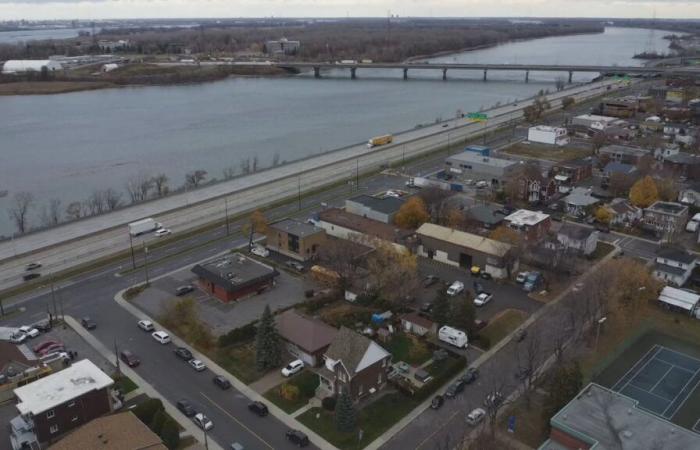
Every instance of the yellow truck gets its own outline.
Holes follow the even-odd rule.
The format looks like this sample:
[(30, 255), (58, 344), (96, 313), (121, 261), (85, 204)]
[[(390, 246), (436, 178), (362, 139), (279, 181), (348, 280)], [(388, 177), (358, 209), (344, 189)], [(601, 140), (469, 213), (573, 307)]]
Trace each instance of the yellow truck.
[(373, 148), (373, 147), (392, 143), (393, 141), (393, 136), (389, 134), (371, 138), (368, 142), (367, 145), (368, 148)]

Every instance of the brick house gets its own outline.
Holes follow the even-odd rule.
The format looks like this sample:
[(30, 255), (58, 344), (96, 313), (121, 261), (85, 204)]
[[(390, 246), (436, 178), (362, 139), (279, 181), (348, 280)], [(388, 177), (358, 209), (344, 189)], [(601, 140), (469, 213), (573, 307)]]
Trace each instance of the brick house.
[(196, 265), (190, 270), (198, 276), (198, 284), (201, 289), (225, 303), (235, 301), (255, 295), (274, 286), (276, 278), (280, 273), (275, 269), (237, 252), (236, 254), (213, 260), (206, 263)]
[(573, 185), (588, 178), (592, 177), (592, 161), (589, 159), (575, 159), (554, 164), (550, 170), (550, 176), (556, 180), (559, 184), (568, 184)]
[(324, 355), (324, 365), (316, 371), (320, 379), (320, 383), (316, 393), (318, 397), (323, 398), (336, 395), (347, 390), (351, 398), (355, 402), (382, 389), (387, 384), (387, 371), (391, 364), (391, 354), (372, 340), (343, 326), (338, 332)]
[(520, 209), (504, 218), (504, 222), (508, 227), (517, 231), (528, 241), (534, 242), (541, 240), (548, 232), (551, 226), (551, 217), (547, 214), (530, 210)]
[(326, 241), (326, 234), (323, 229), (305, 222), (302, 222), (294, 219), (286, 218), (268, 225), (266, 234), (267, 236), (266, 244), (267, 248), (284, 255), (302, 261), (306, 261), (315, 258), (320, 247)]
[[(35, 442), (42, 444), (50, 442), (67, 432), (77, 428), (90, 421), (111, 412), (113, 407), (110, 391), (114, 381), (89, 360), (84, 359), (60, 371), (14, 390), (17, 401), (16, 407), (20, 415), (11, 422), (11, 442), (21, 447), (22, 442), (31, 443), (30, 435), (34, 435)], [(22, 426), (16, 425), (21, 422)]]

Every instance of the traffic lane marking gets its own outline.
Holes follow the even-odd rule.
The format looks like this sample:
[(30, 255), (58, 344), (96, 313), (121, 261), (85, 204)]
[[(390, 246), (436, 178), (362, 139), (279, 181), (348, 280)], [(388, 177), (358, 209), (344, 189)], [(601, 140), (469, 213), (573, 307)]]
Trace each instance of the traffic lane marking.
[(226, 415), (232, 419), (251, 434), (259, 440), (269, 448), (273, 450), (275, 448), (272, 446), (255, 432), (247, 426), (241, 422), (234, 416), (227, 411), (217, 403), (202, 392), (199, 393), (213, 405)]

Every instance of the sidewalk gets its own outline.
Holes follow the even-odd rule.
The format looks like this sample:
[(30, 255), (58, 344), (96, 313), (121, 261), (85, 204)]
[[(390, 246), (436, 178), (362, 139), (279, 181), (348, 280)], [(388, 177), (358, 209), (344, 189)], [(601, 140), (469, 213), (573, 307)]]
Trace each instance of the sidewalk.
[(258, 393), (262, 395), (269, 390), (274, 387), (282, 383), (285, 379), (281, 374), (280, 370), (275, 370), (270, 372), (265, 375), (260, 379), (250, 384), (249, 387)]
[[(123, 373), (135, 382), (138, 386), (140, 392), (145, 394), (152, 398), (157, 398), (162, 401), (165, 411), (179, 423), (189, 435), (197, 437), (202, 434), (200, 429), (190, 420), (186, 417), (154, 388), (142, 378), (134, 371), (123, 363), (120, 367)], [(69, 326), (89, 344), (112, 364), (116, 359), (114, 353), (106, 347), (96, 338), (83, 327), (71, 316), (65, 316), (66, 324)], [(209, 450), (225, 450), (212, 440), (209, 440)]]

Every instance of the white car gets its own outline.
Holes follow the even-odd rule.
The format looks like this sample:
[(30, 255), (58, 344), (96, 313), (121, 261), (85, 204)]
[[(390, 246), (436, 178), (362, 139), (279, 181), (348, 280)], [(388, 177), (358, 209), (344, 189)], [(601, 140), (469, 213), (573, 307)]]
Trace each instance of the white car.
[(206, 431), (211, 430), (214, 426), (212, 421), (202, 413), (198, 413), (193, 416), (193, 419), (194, 423), (202, 429)]
[(199, 372), (203, 371), (206, 369), (206, 365), (201, 361), (197, 359), (193, 359), (188, 362), (188, 363), (193, 369)]
[(483, 293), (478, 294), (476, 298), (474, 300), (474, 305), (477, 306), (482, 306), (491, 301), (494, 295), (486, 292), (481, 292)]
[(484, 418), (486, 414), (485, 410), (481, 408), (477, 408), (473, 410), (466, 416), (466, 422), (470, 425), (474, 426), (481, 422)]
[(40, 335), (40, 331), (35, 328), (28, 326), (22, 326), (19, 328), (19, 332), (25, 335), (29, 338), (34, 338)]
[(160, 228), (155, 231), (155, 236), (158, 237), (166, 236), (171, 234), (172, 233), (170, 229), (162, 228)]
[(282, 376), (289, 377), (301, 371), (304, 367), (303, 361), (299, 360), (294, 360), (281, 370)]
[(446, 292), (448, 296), (455, 296), (464, 291), (464, 285), (463, 283), (459, 281), (454, 281), (449, 287)]
[(250, 252), (255, 255), (262, 257), (268, 257), (270, 253), (267, 249), (261, 246), (253, 246)]
[(164, 345), (170, 343), (171, 339), (167, 332), (161, 331), (157, 331), (152, 333), (152, 336), (155, 340)]
[(138, 323), (138, 327), (145, 331), (151, 332), (154, 331), (154, 327), (153, 323), (149, 320), (140, 320)]
[(517, 283), (521, 284), (525, 282), (529, 274), (529, 272), (521, 272), (517, 274), (516, 281)]
[(10, 342), (14, 344), (21, 344), (27, 339), (27, 335), (18, 331), (10, 336)]

